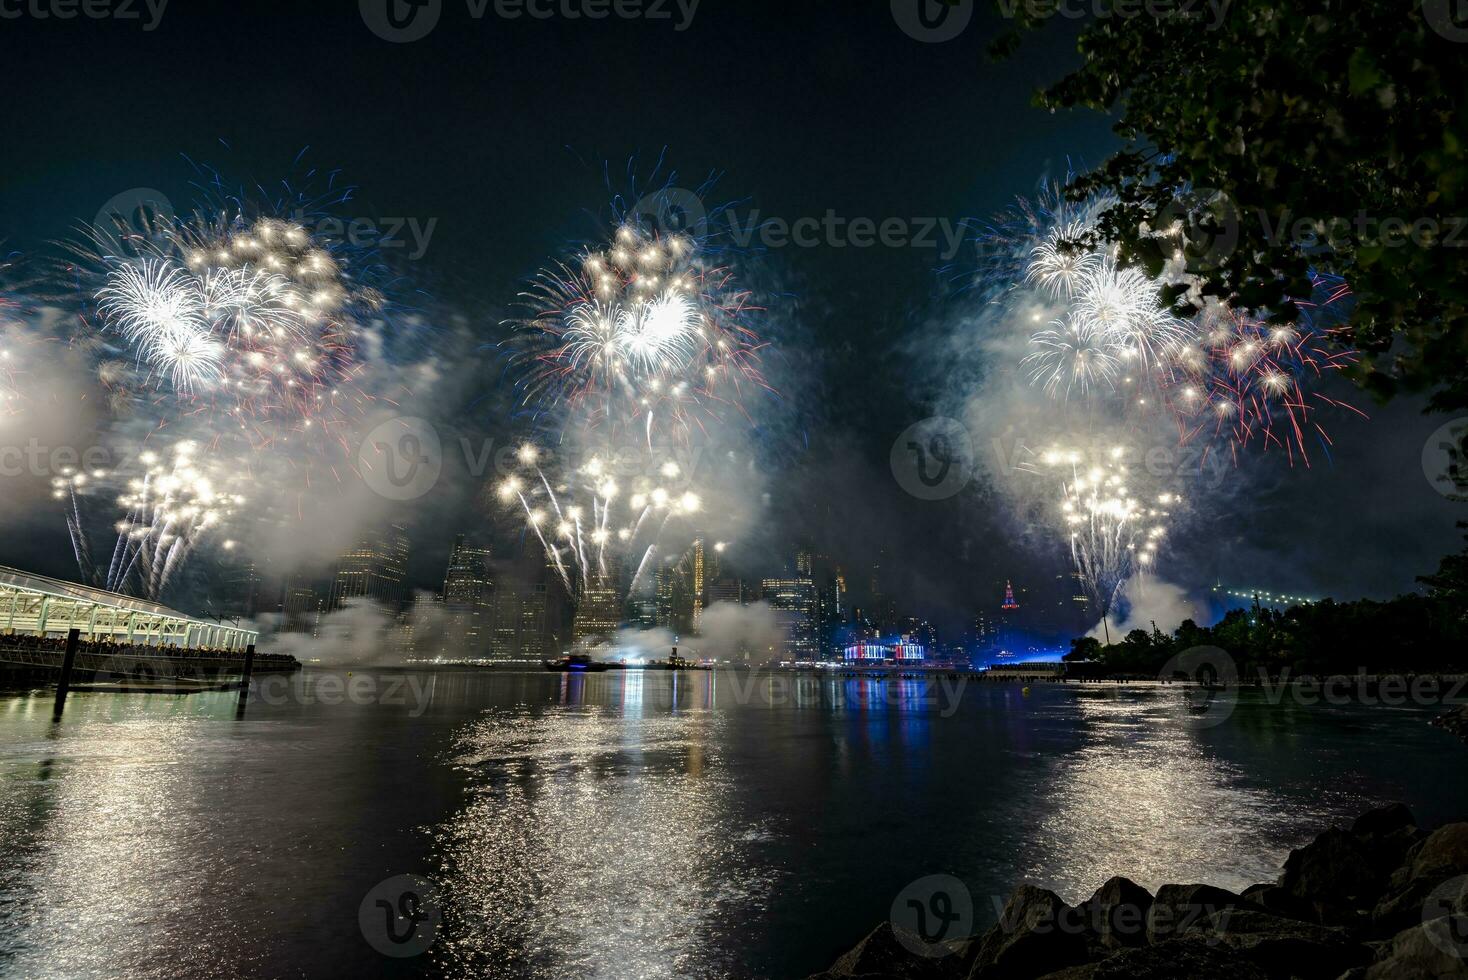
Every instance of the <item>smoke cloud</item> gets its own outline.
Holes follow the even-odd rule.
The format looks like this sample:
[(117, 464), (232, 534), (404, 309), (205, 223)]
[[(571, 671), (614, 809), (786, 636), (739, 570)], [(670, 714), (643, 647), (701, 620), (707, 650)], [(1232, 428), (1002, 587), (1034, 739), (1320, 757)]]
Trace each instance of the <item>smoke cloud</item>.
[(1196, 622), (1206, 622), (1207, 608), (1191, 598), (1186, 590), (1176, 585), (1155, 579), (1133, 578), (1123, 585), (1122, 593), (1107, 620), (1105, 628), (1099, 622), (1087, 635), (1105, 641), (1108, 629), (1111, 642), (1119, 642), (1130, 630), (1141, 629), (1150, 633), (1154, 626), (1165, 633), (1171, 633), (1186, 619), (1192, 619)]

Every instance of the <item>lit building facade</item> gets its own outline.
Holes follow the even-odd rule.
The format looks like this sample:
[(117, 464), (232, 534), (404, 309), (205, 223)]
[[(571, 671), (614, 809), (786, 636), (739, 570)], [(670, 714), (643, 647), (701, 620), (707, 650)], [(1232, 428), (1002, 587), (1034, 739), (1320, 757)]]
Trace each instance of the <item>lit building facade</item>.
[(489, 658), (496, 661), (533, 661), (560, 655), (562, 621), (561, 614), (563, 590), (544, 563), (533, 560), (492, 560), (489, 564), (492, 587), (487, 627)]
[(816, 661), (819, 655), (816, 631), (816, 600), (814, 583), (809, 577), (796, 577), (777, 579), (764, 579), (762, 585), (762, 596), (775, 612), (777, 621), (783, 626), (785, 634), (785, 654), (794, 661)]
[(332, 609), (342, 608), (349, 599), (362, 598), (374, 601), (395, 609), (403, 605), (407, 598), (406, 583), (409, 542), (404, 527), (392, 524), (384, 534), (367, 536), (361, 539), (353, 549), (340, 557), (336, 565), (328, 606)]
[(706, 563), (704, 540), (701, 536), (694, 540), (691, 555), (691, 598), (690, 631), (696, 634), (700, 629), (705, 600), (705, 585)]
[(886, 640), (888, 641), (863, 639), (843, 647), (843, 659), (850, 661), (882, 661), (917, 662), (927, 660), (927, 648), (921, 644), (900, 639)]
[(488, 645), (488, 632), (494, 613), (489, 564), (492, 558), (488, 550), (469, 547), (463, 534), (455, 536), (444, 581), (442, 596), (445, 610), (448, 615), (446, 653), (472, 655), (482, 653)]

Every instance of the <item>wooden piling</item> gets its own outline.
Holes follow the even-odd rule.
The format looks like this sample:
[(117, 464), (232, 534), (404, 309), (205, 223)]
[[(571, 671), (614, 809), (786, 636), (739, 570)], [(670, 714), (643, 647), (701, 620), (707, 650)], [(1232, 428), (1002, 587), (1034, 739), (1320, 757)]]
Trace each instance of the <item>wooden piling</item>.
[(241, 676), (237, 706), (237, 718), (243, 717), (249, 694), (249, 688), (253, 667), (253, 663), (256, 650), (256, 646), (252, 643), (246, 649)]
[(68, 694), (79, 646), (80, 632), (78, 628), (72, 628), (68, 633), (62, 666), (55, 699), (55, 715), (59, 717), (63, 710)]

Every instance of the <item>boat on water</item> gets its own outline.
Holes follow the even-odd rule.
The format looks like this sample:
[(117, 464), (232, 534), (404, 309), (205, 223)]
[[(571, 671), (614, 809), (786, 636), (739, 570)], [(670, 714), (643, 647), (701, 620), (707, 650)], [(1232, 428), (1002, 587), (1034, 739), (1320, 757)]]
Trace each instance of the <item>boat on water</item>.
[(582, 654), (573, 654), (554, 661), (543, 662), (544, 669), (552, 672), (575, 673), (583, 673), (602, 672), (623, 666), (619, 664), (593, 660), (590, 656)]

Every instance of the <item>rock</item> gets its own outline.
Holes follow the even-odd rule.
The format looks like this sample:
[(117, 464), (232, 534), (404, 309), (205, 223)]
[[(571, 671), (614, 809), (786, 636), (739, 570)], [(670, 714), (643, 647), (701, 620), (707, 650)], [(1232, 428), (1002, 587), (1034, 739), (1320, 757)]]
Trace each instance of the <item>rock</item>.
[(1241, 896), (1221, 888), (1200, 884), (1185, 885), (1167, 884), (1160, 887), (1147, 915), (1146, 933), (1148, 941), (1154, 943), (1183, 934), (1193, 927), (1206, 922), (1210, 914), (1239, 906), (1245, 901)]
[(835, 980), (839, 978), (892, 978), (896, 980), (942, 980), (964, 976), (962, 947), (955, 944), (955, 954), (947, 957), (925, 957), (912, 952), (902, 943), (893, 926), (885, 921), (865, 937), (851, 950), (842, 956), (824, 973), (814, 975), (810, 980)]
[(1056, 972), (1046, 974), (1039, 980), (1092, 980), (1100, 963), (1088, 963), (1067, 968)]
[(1468, 873), (1468, 823), (1455, 823), (1443, 826), (1429, 835), (1413, 853), (1411, 875), (1414, 879), (1433, 874), (1451, 875)]
[(1358, 837), (1380, 837), (1405, 828), (1415, 828), (1416, 824), (1409, 809), (1404, 804), (1397, 802), (1363, 814), (1354, 821), (1349, 832)]
[(1319, 922), (1338, 923), (1351, 921), (1353, 912), (1372, 908), (1386, 888), (1389, 871), (1382, 871), (1379, 854), (1374, 854), (1362, 840), (1349, 831), (1333, 828), (1322, 833), (1310, 844), (1290, 852), (1277, 883)]
[(1155, 945), (1124, 950), (1099, 963), (1089, 964), (1045, 975), (1042, 980), (1179, 980), (1267, 980), (1266, 975), (1257, 967), (1231, 949), (1185, 940), (1168, 940)]
[(1277, 916), (1244, 907), (1212, 913), (1208, 920), (1185, 933), (1185, 938), (1201, 940), (1233, 950), (1258, 967), (1270, 978), (1310, 980), (1332, 980), (1351, 967), (1364, 964), (1371, 958), (1366, 948), (1350, 941), (1345, 930)]
[(1146, 889), (1124, 877), (1117, 876), (1110, 879), (1097, 890), (1089, 900), (1080, 906), (1081, 918), (1098, 937), (1101, 944), (1108, 949), (1116, 949), (1146, 944), (1147, 938), (1147, 914), (1153, 903), (1153, 897)]
[(1265, 883), (1251, 886), (1243, 891), (1241, 896), (1245, 901), (1277, 916), (1295, 919), (1311, 919), (1311, 911), (1279, 885), (1272, 883)]
[(1384, 957), (1369, 967), (1365, 975), (1368, 980), (1405, 980), (1409, 978), (1434, 978), (1440, 980), (1455, 978), (1468, 978), (1468, 916), (1450, 916), (1436, 919), (1403, 931), (1393, 938), (1390, 950)]
[(1389, 881), (1391, 874), (1402, 865), (1409, 851), (1426, 836), (1417, 826), (1409, 810), (1402, 803), (1395, 803), (1364, 814), (1353, 823), (1350, 831), (1362, 844), (1372, 859), (1372, 867), (1383, 882)]
[[(1448, 870), (1439, 870), (1409, 880), (1403, 885), (1394, 889), (1376, 905), (1372, 913), (1372, 935), (1390, 937), (1429, 918), (1447, 914), (1451, 911), (1468, 914), (1468, 876), (1451, 874)], [(1429, 902), (1437, 903), (1433, 909), (1428, 908)], [(1443, 889), (1446, 894), (1438, 894), (1439, 889)]]
[(970, 978), (1034, 977), (1084, 963), (1088, 957), (1088, 940), (1093, 938), (1077, 911), (1066, 905), (1055, 893), (1029, 885), (1023, 885), (1012, 894), (1000, 916), (1000, 921), (979, 940)]
[(1432, 724), (1436, 726), (1441, 727), (1463, 739), (1468, 741), (1468, 703), (1458, 707), (1454, 710), (1433, 720)]

